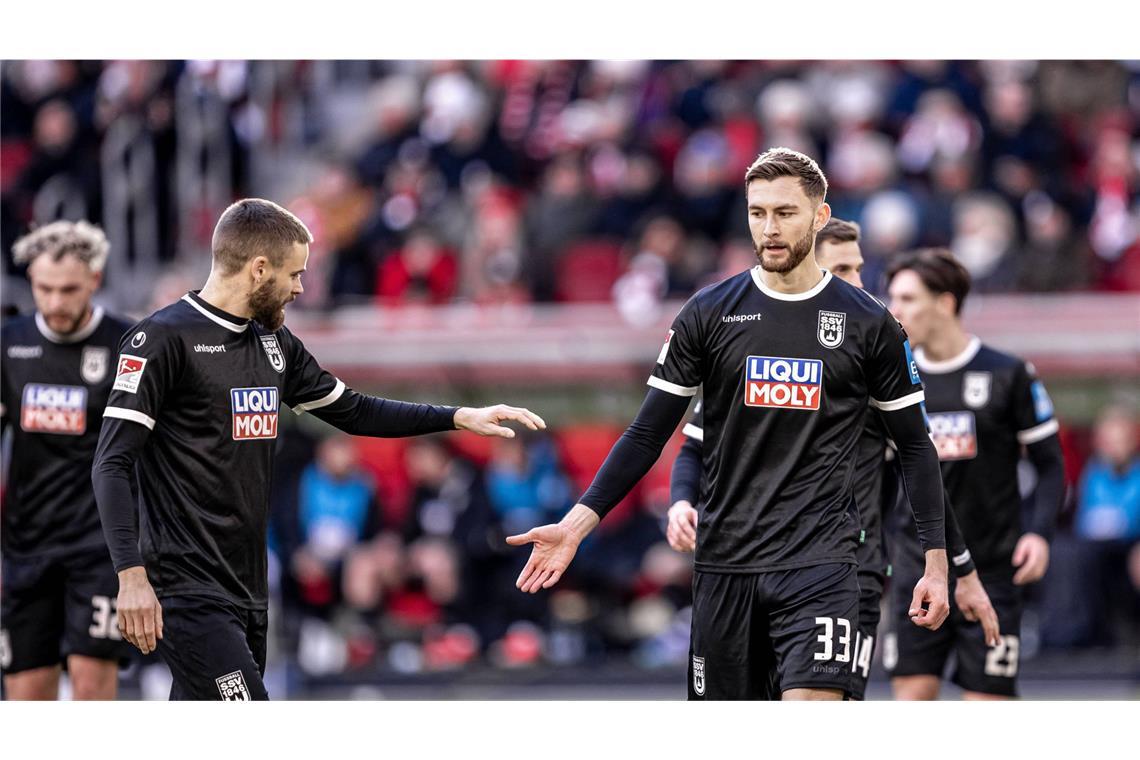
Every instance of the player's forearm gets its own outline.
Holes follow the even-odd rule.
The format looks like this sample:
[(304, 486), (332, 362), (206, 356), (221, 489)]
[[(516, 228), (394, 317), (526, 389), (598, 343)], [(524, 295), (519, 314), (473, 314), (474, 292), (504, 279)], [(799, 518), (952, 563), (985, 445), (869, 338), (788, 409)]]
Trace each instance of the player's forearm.
[(679, 501), (686, 501), (692, 504), (698, 503), (701, 476), (702, 472), (702, 443), (693, 438), (687, 438), (675, 460), (671, 474), (670, 489), (670, 503), (675, 503)]
[(652, 387), (647, 394), (638, 415), (615, 444), (588, 489), (578, 502), (593, 510), (602, 519), (633, 487), (649, 470), (660, 455), (661, 451), (687, 410), (690, 399), (672, 394)]
[(92, 470), (92, 483), (104, 535), (116, 572), (143, 565), (138, 543), (137, 505), (131, 491), (131, 483), (135, 461), (150, 432), (146, 427), (133, 422), (108, 418), (104, 420)]
[(975, 571), (976, 567), (968, 548), (954, 509), (947, 491), (943, 488), (944, 502), (944, 512), (948, 553), (951, 560), (955, 576), (961, 578)]
[(948, 577), (948, 563), (947, 554), (944, 549), (929, 549), (924, 552), (925, 556), (925, 575), (928, 577), (935, 577), (946, 581)]
[(361, 394), (347, 389), (342, 396), (334, 403), (310, 412), (315, 416), (349, 434), (385, 438), (404, 437), (455, 430), (455, 417), (458, 407), (404, 402)]
[(882, 418), (897, 449), (898, 463), (902, 476), (902, 483), (914, 514), (920, 544), (924, 552), (934, 549), (946, 550), (944, 500), (941, 474), (935, 449), (926, 431), (926, 425), (920, 407), (916, 404), (904, 408), (882, 413)]
[(1039, 535), (1047, 540), (1051, 540), (1064, 496), (1064, 470), (1063, 457), (1058, 435), (1051, 435), (1047, 439), (1027, 445), (1028, 456), (1037, 473), (1037, 485), (1035, 491), (1034, 506), (1030, 526), (1030, 531)]

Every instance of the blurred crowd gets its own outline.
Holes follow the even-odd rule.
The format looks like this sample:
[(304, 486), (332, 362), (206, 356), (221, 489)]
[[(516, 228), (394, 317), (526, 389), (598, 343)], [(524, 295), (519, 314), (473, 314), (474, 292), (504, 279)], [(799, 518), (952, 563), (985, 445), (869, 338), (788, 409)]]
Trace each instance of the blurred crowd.
[(457, 62), (30, 61), (5, 64), (0, 92), (3, 249), (33, 220), (77, 210), (98, 221), (109, 202), (117, 215), (154, 221), (112, 226), (112, 241), (125, 257), (176, 261), (207, 246), (214, 207), (244, 194), (266, 195), (299, 212), (316, 232), (308, 307), (344, 304), (616, 300), (632, 314), (648, 301), (679, 296), (752, 262), (741, 193), (744, 170), (763, 147), (785, 145), (818, 157), (830, 180), (834, 215), (860, 222), (872, 287), (887, 255), (912, 246), (947, 245), (970, 268), (977, 290), (1046, 292), (1077, 289), (1140, 290), (1140, 65), (1106, 61), (824, 61), (503, 61)]

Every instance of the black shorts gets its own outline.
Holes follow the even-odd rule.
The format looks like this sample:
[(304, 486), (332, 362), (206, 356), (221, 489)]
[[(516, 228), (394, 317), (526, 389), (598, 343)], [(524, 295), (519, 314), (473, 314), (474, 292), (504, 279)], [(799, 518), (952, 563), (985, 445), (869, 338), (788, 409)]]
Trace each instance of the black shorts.
[(956, 662), (950, 680), (964, 690), (987, 694), (1012, 697), (1017, 695), (1016, 678), (1019, 665), (1019, 637), (1022, 609), (1021, 589), (1008, 580), (982, 582), (998, 617), (1002, 642), (998, 647), (988, 647), (980, 623), (967, 621), (954, 603), (955, 578), (951, 578), (949, 589), (951, 613), (937, 632), (915, 626), (907, 615), (914, 588), (922, 572), (912, 571), (894, 574), (890, 596), (890, 631), (884, 640), (884, 665), (891, 677), (915, 675), (932, 675), (942, 678), (952, 653)]
[(859, 572), (857, 576), (859, 587), (859, 602), (858, 623), (851, 665), (851, 683), (848, 695), (850, 699), (862, 701), (864, 699), (877, 637), (877, 630), (881, 615), (880, 604), (884, 588), (882, 576), (876, 573), (867, 573)]
[(108, 552), (104, 548), (77, 552), (50, 559), (4, 559), (0, 592), (0, 667), (5, 675), (65, 663), (68, 656), (77, 655), (127, 663), (132, 655), (130, 645), (121, 638), (116, 615), (118, 579)]
[(824, 688), (848, 691), (855, 637), (859, 595), (854, 564), (835, 563), (795, 569), (749, 574), (694, 572), (688, 691), (690, 700), (779, 699), (783, 692), (795, 688)]
[(266, 657), (268, 619), (266, 610), (246, 609), (212, 596), (180, 595), (162, 597), (163, 638), (159, 640), (157, 650), (171, 670), (173, 681), (170, 700), (210, 700), (233, 701), (267, 700), (268, 696), (263, 680)]

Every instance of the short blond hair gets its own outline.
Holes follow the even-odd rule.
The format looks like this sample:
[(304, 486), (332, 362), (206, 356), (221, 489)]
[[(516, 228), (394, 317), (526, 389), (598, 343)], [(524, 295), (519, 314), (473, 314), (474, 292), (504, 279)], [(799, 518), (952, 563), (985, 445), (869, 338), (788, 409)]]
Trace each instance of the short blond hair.
[(101, 228), (84, 220), (76, 222), (61, 220), (38, 227), (17, 240), (13, 246), (13, 261), (20, 266), (29, 265), (41, 255), (50, 255), (55, 262), (67, 255), (72, 255), (88, 266), (92, 272), (100, 272), (104, 269), (110, 248), (109, 241)]

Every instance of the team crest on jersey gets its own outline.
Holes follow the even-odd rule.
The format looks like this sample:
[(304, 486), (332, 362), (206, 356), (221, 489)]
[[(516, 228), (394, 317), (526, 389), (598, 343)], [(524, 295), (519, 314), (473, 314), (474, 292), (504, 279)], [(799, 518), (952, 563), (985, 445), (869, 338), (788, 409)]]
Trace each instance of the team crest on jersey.
[(976, 420), (972, 412), (931, 413), (928, 418), (932, 439), (940, 461), (948, 461), (972, 459), (977, 456)]
[(693, 684), (694, 692), (699, 696), (704, 696), (706, 688), (705, 677), (705, 658), (694, 655), (692, 658), (693, 678)]
[(837, 348), (844, 342), (845, 332), (846, 313), (821, 310), (818, 312), (817, 335), (819, 343), (826, 348), (832, 349)]
[(144, 372), (147, 359), (131, 355), (121, 354), (118, 363), (115, 382), (112, 390), (120, 390), (134, 394), (137, 394), (140, 382)]
[(82, 435), (86, 430), (86, 420), (88, 392), (85, 387), (28, 383), (24, 386), (21, 407), (21, 429), (28, 432), (68, 435)]
[(814, 411), (821, 407), (823, 364), (821, 360), (756, 356), (749, 356), (746, 361), (745, 382), (745, 406), (807, 410)]
[(254, 440), (273, 439), (277, 438), (279, 400), (279, 390), (275, 387), (251, 387), (230, 389), (232, 412), (232, 440)]
[(102, 381), (106, 376), (109, 365), (110, 350), (105, 347), (88, 346), (83, 349), (81, 356), (81, 374), (84, 381), (90, 384), (96, 384)]
[(285, 365), (285, 360), (275, 335), (262, 335), (261, 340), (262, 344), (271, 364), (276, 371), (280, 373), (284, 371)]
[(243, 673), (239, 670), (217, 678), (216, 683), (221, 696), (222, 701), (251, 701), (251, 696), (244, 679)]
[(966, 405), (976, 409), (985, 406), (990, 397), (992, 381), (992, 374), (988, 372), (965, 372), (963, 386), (963, 400)]

